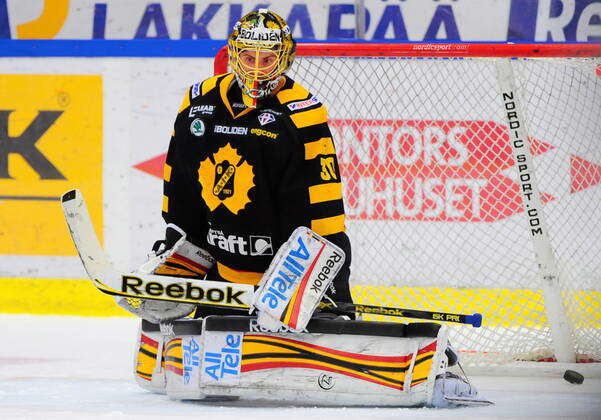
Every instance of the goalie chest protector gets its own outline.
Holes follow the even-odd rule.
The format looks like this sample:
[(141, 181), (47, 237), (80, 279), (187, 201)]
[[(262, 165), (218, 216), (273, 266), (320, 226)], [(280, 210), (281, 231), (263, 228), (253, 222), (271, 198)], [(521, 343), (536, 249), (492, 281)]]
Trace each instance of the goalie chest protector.
[(322, 236), (344, 232), (344, 208), (341, 193), (340, 172), (324, 105), (304, 88), (286, 76), (284, 84), (277, 94), (264, 99), (256, 110), (243, 107), (241, 92), (232, 73), (211, 78), (191, 88), (176, 119), (174, 132), (166, 159), (169, 176), (165, 186), (165, 202), (163, 216), (167, 222), (178, 225), (216, 260), (219, 276), (228, 281), (240, 283), (239, 276), (245, 277), (245, 284), (258, 283), (277, 250), (298, 226), (308, 226)]
[[(177, 321), (162, 329), (170, 331), (170, 336), (165, 337), (164, 353), (165, 393), (175, 399), (235, 398), (271, 400), (281, 402), (307, 404), (393, 406), (417, 406), (431, 403), (435, 378), (446, 362), (447, 331), (445, 326), (432, 323), (413, 323), (409, 324), (312, 319), (303, 332), (296, 333), (283, 328), (276, 332), (263, 331), (258, 325), (255, 317), (241, 316), (210, 316), (203, 320)], [(159, 326), (143, 321), (142, 335), (159, 333)], [(145, 388), (145, 381), (137, 381)]]

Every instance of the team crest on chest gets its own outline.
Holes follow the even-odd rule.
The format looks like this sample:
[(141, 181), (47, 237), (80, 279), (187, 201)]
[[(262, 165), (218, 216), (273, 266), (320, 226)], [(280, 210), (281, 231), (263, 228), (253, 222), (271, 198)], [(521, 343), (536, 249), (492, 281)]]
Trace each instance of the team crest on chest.
[(205, 131), (205, 125), (204, 123), (201, 119), (197, 118), (192, 121), (192, 122), (190, 126), (190, 130), (193, 135), (199, 137), (204, 135)]
[(199, 177), (199, 181), (202, 187), (202, 198), (211, 211), (214, 211), (218, 206), (223, 205), (235, 215), (246, 206), (251, 201), (248, 195), (251, 188), (254, 187), (254, 169), (231, 145), (227, 144), (222, 147), (210, 157), (201, 162), (198, 171)]
[(263, 126), (270, 123), (275, 121), (275, 117), (272, 113), (266, 112), (262, 113), (258, 116), (259, 123)]

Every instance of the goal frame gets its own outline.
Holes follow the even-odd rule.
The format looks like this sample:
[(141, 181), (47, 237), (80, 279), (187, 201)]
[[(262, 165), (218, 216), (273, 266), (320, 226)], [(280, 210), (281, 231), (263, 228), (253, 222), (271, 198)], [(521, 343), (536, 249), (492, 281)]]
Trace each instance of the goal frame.
[[(501, 63), (497, 67), (497, 75), (500, 95), (507, 90), (515, 90), (510, 62), (512, 58), (601, 58), (601, 44), (597, 43), (425, 43), (377, 43), (361, 42), (317, 43), (298, 43), (296, 50), (296, 57), (356, 57), (379, 58), (383, 57), (450, 58), (499, 58)], [(541, 278), (545, 279), (547, 286), (543, 290), (546, 302), (557, 310), (552, 312), (559, 313), (562, 306), (561, 290), (557, 288), (558, 282), (558, 274), (547, 232), (542, 241), (534, 241), (535, 248), (540, 256), (537, 260)], [(555, 354), (560, 365), (570, 364), (577, 361), (571, 341), (572, 333), (564, 316), (549, 314)], [(228, 49), (226, 44), (216, 54), (214, 62), (214, 75), (228, 72)], [(595, 370), (597, 376), (601, 376), (601, 363)], [(597, 73), (601, 78), (601, 63), (597, 68)], [(549, 370), (556, 373), (557, 368)], [(562, 340), (557, 337), (568, 337)], [(529, 136), (524, 131), (525, 137)], [(505, 371), (500, 369), (501, 374)]]
[[(518, 57), (541, 58), (546, 57), (567, 58), (571, 57), (588, 58), (601, 57), (601, 44), (597, 43), (449, 43), (379, 43), (350, 42), (346, 43), (298, 43), (295, 56), (367, 57), (460, 57), (503, 57), (507, 58)], [(225, 44), (216, 54), (214, 62), (214, 75), (227, 73), (228, 57), (228, 48)]]

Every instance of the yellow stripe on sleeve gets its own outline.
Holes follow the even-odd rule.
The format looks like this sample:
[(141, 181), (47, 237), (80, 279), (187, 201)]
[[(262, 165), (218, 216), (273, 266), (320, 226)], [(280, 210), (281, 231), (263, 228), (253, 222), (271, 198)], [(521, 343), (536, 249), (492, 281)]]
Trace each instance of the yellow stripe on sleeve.
[(163, 177), (164, 181), (169, 182), (170, 182), (172, 167), (166, 163), (164, 165), (164, 175)]
[(162, 210), (163, 212), (168, 213), (168, 201), (169, 201), (168, 197), (164, 195), (163, 197), (163, 201)]
[(336, 216), (319, 219), (311, 220), (311, 229), (319, 235), (324, 236), (346, 231), (345, 230), (344, 220), (345, 216), (343, 214)]
[(309, 93), (305, 88), (297, 83), (294, 83), (292, 88), (280, 90), (276, 96), (280, 103), (284, 104), (293, 101), (306, 99)]
[(190, 106), (190, 98), (189, 100), (190, 93), (190, 89), (191, 88), (187, 89), (185, 96), (181, 105), (179, 109), (178, 114), (182, 112), (185, 109)]
[(201, 95), (203, 96), (212, 90), (216, 86), (218, 79), (221, 76), (219, 75), (208, 79), (203, 82), (201, 88)]
[(327, 122), (327, 112), (325, 107), (322, 105), (319, 107), (314, 109), (293, 114), (290, 116), (293, 122), (297, 128), (302, 128)]
[(309, 187), (309, 193), (310, 203), (313, 204), (328, 201), (337, 200), (342, 198), (342, 190), (341, 183), (337, 182), (338, 183), (331, 183), (314, 185)]
[(308, 160), (313, 159), (319, 155), (323, 155), (336, 154), (333, 142), (331, 137), (324, 137), (318, 140), (304, 144), (305, 150), (305, 159)]

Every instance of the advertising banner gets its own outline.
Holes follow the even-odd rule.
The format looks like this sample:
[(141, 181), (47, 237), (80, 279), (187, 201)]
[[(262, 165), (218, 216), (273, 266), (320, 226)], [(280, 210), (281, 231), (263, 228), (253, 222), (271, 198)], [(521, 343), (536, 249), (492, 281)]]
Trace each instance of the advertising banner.
[(25, 255), (69, 256), (76, 255), (65, 224), (59, 201), (63, 192), (74, 187), (80, 188), (86, 196), (94, 224), (102, 238), (102, 78), (98, 76), (74, 76), (22, 74), (1, 74), (0, 82), (0, 254)]
[[(408, 0), (389, 2), (378, 0), (351, 1), (347, 0), (282, 0), (277, 2), (241, 1), (204, 2), (185, 0), (32, 0), (0, 0), (0, 39), (225, 39), (236, 21), (244, 14), (254, 9), (269, 7), (287, 20), (295, 37), (304, 39), (329, 40), (352, 39), (408, 41), (438, 40), (469, 41), (539, 41), (601, 41), (601, 0)], [(365, 29), (357, 32), (358, 19), (356, 11), (365, 9)]]

